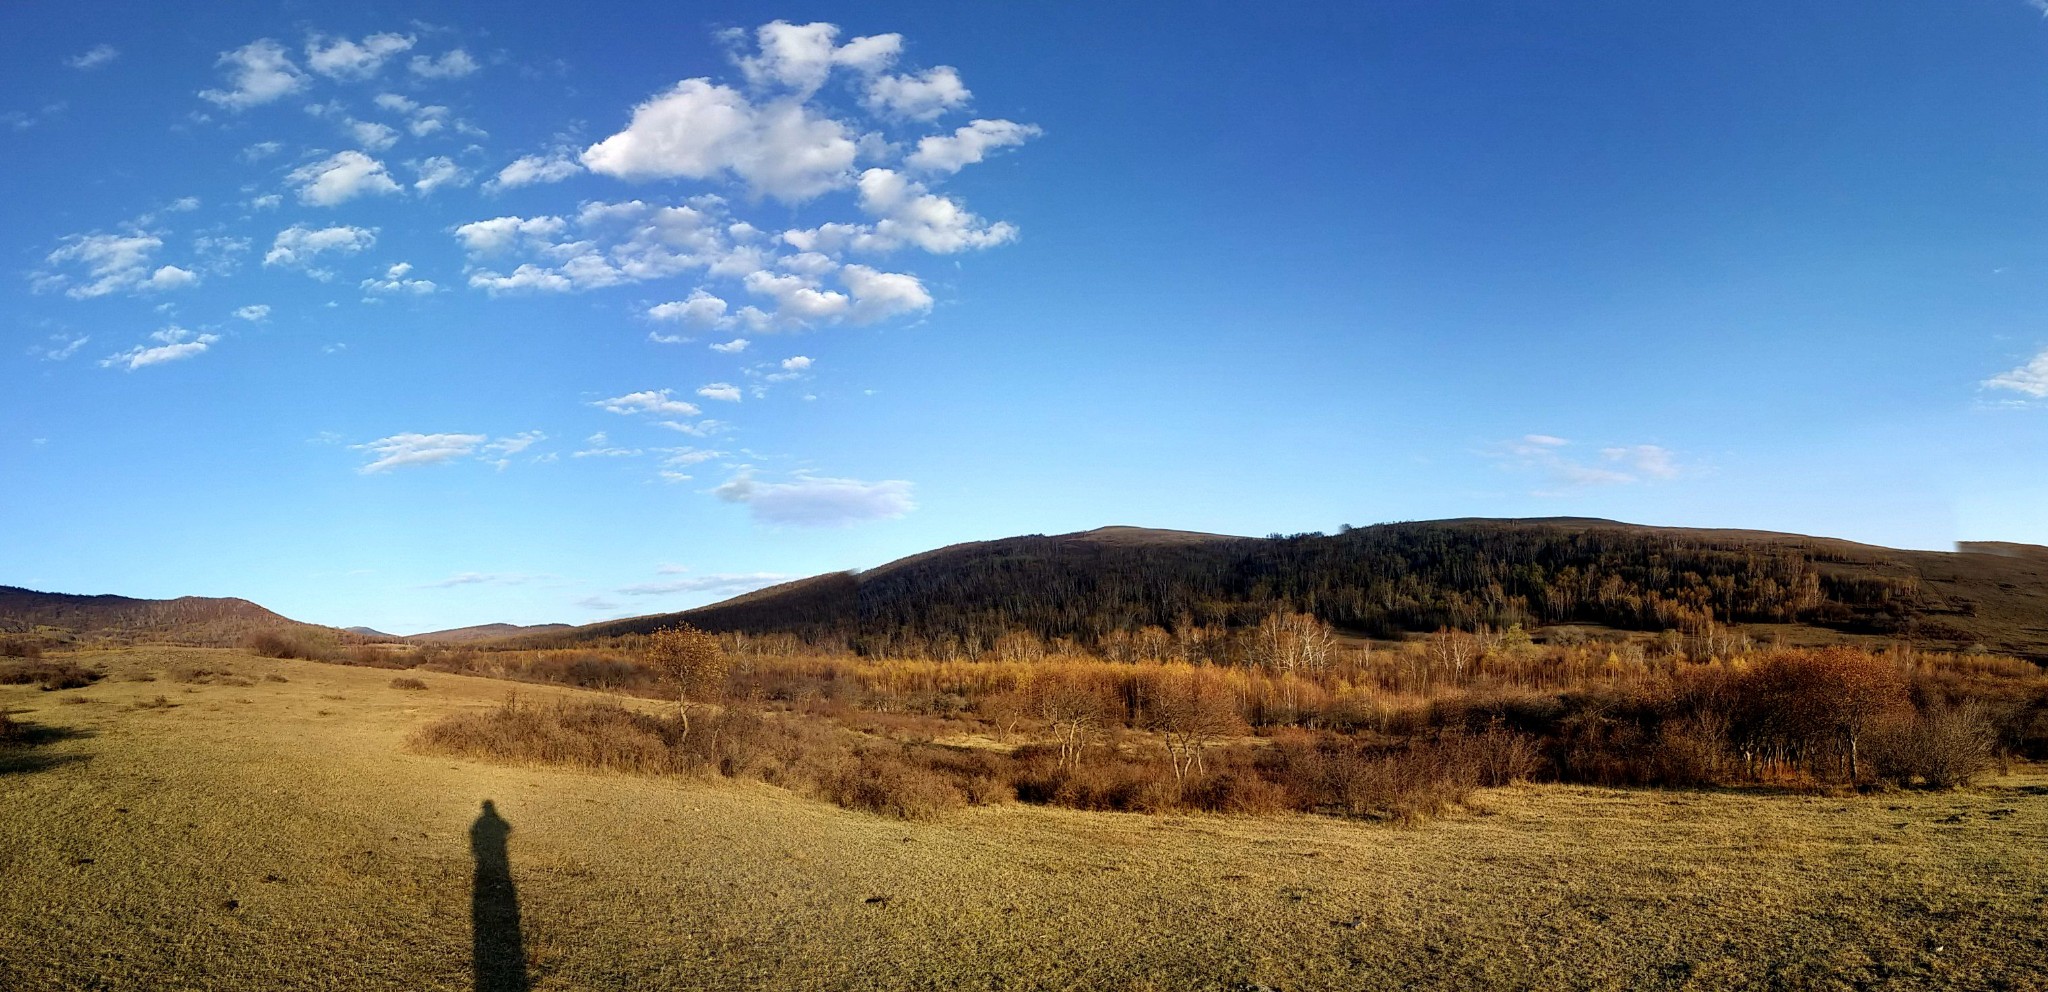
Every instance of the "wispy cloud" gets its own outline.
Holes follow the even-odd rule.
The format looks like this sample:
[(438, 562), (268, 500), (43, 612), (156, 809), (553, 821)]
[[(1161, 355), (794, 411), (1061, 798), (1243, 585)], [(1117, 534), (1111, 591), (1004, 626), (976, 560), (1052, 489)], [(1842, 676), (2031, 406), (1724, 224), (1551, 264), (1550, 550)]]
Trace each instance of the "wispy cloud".
[(739, 594), (790, 580), (798, 576), (779, 573), (758, 572), (754, 573), (719, 573), (622, 587), (616, 592), (630, 596), (653, 596), (686, 593), (717, 592), (731, 594)]
[(755, 519), (766, 523), (805, 526), (843, 526), (855, 523), (901, 517), (917, 508), (912, 496), (913, 484), (902, 480), (867, 482), (855, 479), (822, 477), (800, 474), (786, 482), (762, 482), (748, 469), (743, 469), (711, 492), (726, 502), (746, 505)]
[(1493, 446), (1484, 453), (1505, 469), (1540, 476), (1546, 485), (1534, 495), (1558, 495), (1561, 491), (1672, 480), (1684, 474), (1674, 452), (1662, 446), (1646, 444), (1604, 446), (1581, 455), (1585, 446), (1555, 435), (1529, 434)]
[(82, 70), (92, 70), (108, 64), (118, 59), (121, 54), (113, 45), (99, 44), (79, 55), (66, 59), (65, 64), (72, 68)]
[(207, 351), (220, 337), (215, 334), (194, 332), (178, 326), (172, 325), (149, 335), (155, 345), (139, 345), (108, 357), (100, 362), (102, 367), (118, 367), (130, 372), (151, 365), (194, 357)]
[(1980, 384), (1983, 388), (2018, 393), (2029, 401), (2048, 399), (2048, 348), (2044, 350), (2024, 364), (1986, 379)]
[(549, 576), (523, 573), (505, 573), (461, 572), (439, 581), (422, 585), (418, 588), (452, 588), (473, 585), (520, 585)]

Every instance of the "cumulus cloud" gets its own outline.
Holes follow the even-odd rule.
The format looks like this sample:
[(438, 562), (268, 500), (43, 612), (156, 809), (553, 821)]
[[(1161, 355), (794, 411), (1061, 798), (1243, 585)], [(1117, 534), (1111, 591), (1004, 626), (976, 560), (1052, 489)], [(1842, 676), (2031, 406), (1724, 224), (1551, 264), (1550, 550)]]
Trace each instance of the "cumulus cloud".
[(1995, 375), (1980, 384), (1984, 388), (2014, 392), (2033, 400), (2048, 399), (2048, 350), (2044, 350), (2025, 364)]
[(709, 399), (727, 402), (741, 402), (742, 397), (740, 388), (728, 383), (718, 382), (701, 387), (696, 391), (697, 395)]
[(291, 60), (282, 45), (271, 39), (260, 39), (241, 48), (221, 54), (217, 62), (228, 78), (228, 88), (202, 90), (198, 96), (226, 109), (238, 112), (254, 106), (270, 103), (304, 89), (308, 78)]
[(878, 482), (800, 475), (788, 482), (761, 482), (749, 470), (743, 470), (711, 492), (725, 502), (745, 504), (757, 522), (806, 526), (842, 526), (865, 521), (898, 518), (916, 509), (911, 482), (896, 480)]
[(175, 325), (171, 325), (150, 335), (149, 339), (156, 343), (152, 345), (138, 345), (126, 351), (112, 355), (100, 362), (101, 367), (118, 367), (131, 371), (151, 365), (194, 357), (207, 351), (211, 345), (219, 340), (219, 335), (197, 333)]
[(850, 318), (857, 323), (870, 323), (890, 317), (930, 311), (934, 301), (917, 277), (906, 274), (884, 272), (861, 265), (848, 264), (840, 271), (840, 278), (851, 294), (854, 302), (849, 312)]
[(710, 592), (736, 595), (791, 580), (797, 576), (780, 573), (757, 572), (753, 573), (719, 573), (629, 586), (618, 589), (619, 594), (631, 596), (650, 596)]
[(747, 338), (735, 338), (721, 343), (714, 343), (709, 346), (711, 350), (725, 354), (735, 354), (743, 351), (751, 344)]
[(916, 150), (905, 159), (905, 164), (911, 168), (931, 172), (955, 173), (968, 165), (981, 162), (993, 150), (1020, 145), (1043, 132), (1039, 127), (1005, 120), (977, 119), (957, 129), (949, 136), (928, 136), (919, 140)]
[(346, 150), (320, 161), (300, 167), (288, 175), (288, 181), (297, 187), (300, 201), (311, 205), (333, 206), (366, 194), (380, 195), (398, 192), (402, 189), (391, 177), (381, 162), (359, 151)]
[(388, 149), (398, 141), (398, 133), (393, 128), (381, 123), (348, 119), (344, 123), (348, 132), (357, 144), (366, 149), (377, 151)]
[(319, 256), (327, 254), (349, 255), (360, 252), (374, 245), (376, 241), (375, 229), (341, 225), (315, 229), (296, 224), (278, 233), (262, 264), (267, 267), (301, 268), (317, 278), (331, 278), (331, 273), (313, 266)]
[(649, 318), (659, 321), (676, 323), (695, 328), (709, 329), (729, 326), (730, 320), (726, 315), (727, 305), (726, 301), (701, 289), (694, 290), (685, 300), (661, 303), (649, 308), (646, 312)]
[(413, 167), (419, 178), (412, 186), (424, 196), (444, 187), (458, 187), (467, 185), (470, 180), (470, 175), (449, 157), (435, 156), (421, 161)]
[(663, 389), (636, 392), (597, 401), (591, 404), (609, 412), (622, 415), (645, 414), (668, 416), (696, 416), (700, 411), (696, 405), (687, 401), (671, 398), (671, 390)]
[(316, 34), (305, 48), (307, 67), (320, 74), (338, 80), (364, 80), (376, 75), (390, 58), (412, 48), (415, 43), (414, 37), (389, 33), (380, 33), (367, 36), (358, 42), (342, 38), (328, 40)]
[(483, 189), (493, 192), (528, 185), (558, 182), (584, 171), (565, 148), (547, 154), (523, 156), (503, 168), (495, 178), (485, 183)]
[(457, 48), (436, 57), (417, 55), (410, 60), (409, 67), (412, 74), (423, 79), (445, 79), (465, 77), (481, 70), (481, 65), (465, 50)]
[[(38, 291), (63, 288), (66, 295), (76, 299), (88, 299), (120, 292), (145, 293), (179, 288), (197, 283), (200, 279), (194, 272), (174, 265), (154, 265), (154, 255), (164, 242), (152, 234), (136, 232), (124, 234), (69, 235), (62, 246), (45, 256), (45, 261), (52, 269), (34, 273), (32, 287)], [(64, 269), (83, 269), (82, 277), (65, 273)]]
[(404, 294), (411, 295), (428, 295), (440, 289), (435, 282), (408, 277), (413, 267), (410, 263), (400, 262), (389, 267), (383, 277), (363, 280), (360, 286), (365, 292), (382, 295)]
[[(836, 44), (840, 29), (836, 25), (820, 22), (798, 25), (779, 20), (755, 29), (756, 52), (737, 51), (734, 58), (749, 83), (758, 89), (785, 89), (800, 97), (807, 97), (824, 85), (834, 68), (844, 67), (869, 75), (891, 66), (903, 49), (901, 35), (887, 34), (854, 38), (844, 45)], [(728, 42), (741, 42), (745, 35), (735, 30), (726, 35)]]
[(948, 111), (966, 105), (972, 94), (963, 84), (956, 69), (950, 66), (939, 66), (922, 73), (877, 76), (869, 82), (863, 101), (870, 110), (882, 116), (930, 122)]
[(780, 100), (757, 106), (738, 90), (700, 78), (685, 80), (635, 108), (627, 128), (585, 149), (581, 163), (593, 172), (629, 180), (685, 178), (703, 180), (731, 176), (753, 191), (789, 203), (802, 202), (846, 183), (858, 149), (847, 126), (798, 101)]
[(89, 70), (98, 68), (117, 60), (121, 52), (109, 44), (99, 44), (79, 55), (66, 59), (64, 63), (74, 69)]
[(266, 321), (270, 314), (272, 309), (268, 304), (254, 304), (238, 308), (232, 313), (235, 317), (252, 323)]
[(787, 372), (800, 372), (809, 370), (814, 364), (813, 360), (806, 356), (795, 356), (783, 360), (780, 364), (781, 369)]

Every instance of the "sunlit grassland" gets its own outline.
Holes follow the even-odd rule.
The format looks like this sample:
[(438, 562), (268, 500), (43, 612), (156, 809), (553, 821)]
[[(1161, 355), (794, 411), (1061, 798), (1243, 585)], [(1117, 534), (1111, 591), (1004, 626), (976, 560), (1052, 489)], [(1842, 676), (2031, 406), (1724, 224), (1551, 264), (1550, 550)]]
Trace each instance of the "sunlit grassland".
[[(837, 808), (762, 785), (495, 765), (412, 752), (407, 737), (452, 710), (496, 706), (514, 686), (472, 677), (416, 671), (426, 690), (394, 688), (390, 671), (261, 658), (225, 650), (143, 648), (76, 658), (111, 673), (97, 685), (58, 692), (0, 686), (0, 705), (44, 738), (0, 776), (0, 989), (472, 989), (470, 826), (487, 798), (507, 822), (527, 968), (538, 988), (1420, 988), (2048, 987), (2048, 776), (2026, 767), (1972, 791), (1811, 795), (1752, 790), (1658, 791), (1543, 785), (1480, 792), (1474, 809), (1408, 829), (1318, 817), (1131, 816), (1006, 804), (906, 824)], [(591, 698), (579, 690), (517, 686), (528, 699)], [(172, 679), (177, 668), (227, 672), (193, 684)]]

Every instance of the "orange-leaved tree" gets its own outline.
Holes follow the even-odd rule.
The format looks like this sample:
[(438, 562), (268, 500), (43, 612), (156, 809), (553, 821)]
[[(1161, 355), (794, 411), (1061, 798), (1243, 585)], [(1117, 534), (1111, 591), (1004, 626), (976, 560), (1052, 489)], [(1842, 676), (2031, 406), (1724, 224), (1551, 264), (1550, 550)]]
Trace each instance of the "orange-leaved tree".
[(716, 701), (724, 696), (730, 672), (730, 661), (717, 637), (685, 622), (655, 631), (648, 638), (643, 658), (661, 683), (676, 693), (684, 740), (689, 736), (690, 704)]

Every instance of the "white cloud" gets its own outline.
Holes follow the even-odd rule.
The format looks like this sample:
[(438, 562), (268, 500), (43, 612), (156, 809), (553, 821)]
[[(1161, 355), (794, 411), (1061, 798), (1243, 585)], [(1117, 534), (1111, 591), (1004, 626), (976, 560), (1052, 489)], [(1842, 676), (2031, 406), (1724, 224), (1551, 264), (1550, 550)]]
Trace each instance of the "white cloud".
[(361, 121), (350, 119), (345, 122), (345, 127), (351, 136), (361, 147), (373, 151), (388, 149), (398, 141), (398, 134), (396, 130), (382, 123)]
[(400, 192), (401, 188), (391, 177), (381, 162), (359, 151), (346, 150), (320, 161), (303, 166), (289, 174), (288, 180), (298, 187), (299, 200), (304, 203), (321, 206), (333, 206), (365, 194), (386, 194)]
[(173, 289), (194, 284), (200, 279), (193, 271), (170, 265), (153, 266), (153, 256), (163, 243), (159, 237), (139, 232), (125, 234), (72, 235), (66, 238), (64, 245), (48, 254), (44, 261), (57, 269), (74, 266), (84, 269), (83, 281), (77, 281), (61, 272), (44, 271), (35, 274), (32, 287), (38, 291), (64, 287), (66, 295), (76, 299), (94, 298), (118, 292), (152, 292)]
[(240, 307), (232, 313), (237, 318), (251, 322), (261, 322), (267, 320), (271, 312), (271, 306), (264, 304), (256, 304)]
[(551, 247), (551, 239), (560, 235), (566, 228), (566, 222), (560, 217), (548, 216), (529, 219), (511, 216), (463, 224), (453, 232), (471, 254), (497, 254), (524, 243), (530, 246)]
[(530, 155), (519, 158), (502, 169), (495, 178), (485, 183), (483, 187), (487, 192), (529, 185), (559, 182), (583, 171), (583, 167), (570, 157), (572, 153), (565, 149), (559, 149), (546, 155)]
[(573, 604), (579, 608), (590, 611), (603, 612), (609, 612), (619, 609), (619, 604), (607, 600), (599, 596), (591, 596), (578, 599)]
[(281, 143), (276, 141), (264, 141), (254, 143), (243, 148), (240, 154), (245, 160), (253, 162), (261, 160), (277, 154), (283, 147)]
[(486, 435), (443, 433), (433, 434), (403, 433), (352, 446), (352, 450), (369, 451), (375, 458), (357, 471), (361, 474), (377, 474), (401, 467), (432, 464), (470, 456), (487, 440)]
[(360, 43), (341, 38), (328, 43), (318, 34), (309, 41), (305, 49), (308, 68), (323, 75), (340, 80), (364, 80), (376, 75), (390, 58), (412, 48), (415, 42), (413, 37), (389, 33), (368, 35)]
[(728, 326), (730, 322), (726, 315), (727, 307), (726, 301), (699, 288), (692, 292), (685, 300), (667, 302), (655, 305), (647, 310), (647, 316), (658, 321), (677, 323), (691, 327), (708, 329)]
[(481, 450), (485, 456), (497, 456), (501, 458), (522, 453), (538, 442), (546, 440), (548, 436), (543, 431), (524, 431), (507, 438), (499, 438), (483, 446)]
[(806, 356), (795, 356), (784, 360), (780, 363), (780, 367), (786, 372), (800, 372), (809, 370), (814, 364), (813, 360)]
[(410, 263), (400, 262), (389, 267), (384, 277), (363, 280), (360, 287), (366, 292), (385, 295), (396, 294), (427, 295), (439, 290), (437, 284), (429, 280), (408, 278), (413, 267)]
[(847, 294), (819, 289), (814, 279), (793, 274), (776, 274), (763, 270), (748, 273), (742, 283), (750, 293), (774, 299), (776, 306), (776, 315), (785, 322), (803, 325), (818, 321), (829, 321), (845, 315), (852, 305)]
[(507, 276), (488, 271), (473, 273), (468, 280), (469, 286), (486, 290), (492, 295), (527, 292), (568, 292), (575, 288), (575, 283), (564, 275), (530, 264), (523, 264)]
[(306, 86), (307, 78), (290, 59), (281, 45), (270, 39), (261, 39), (234, 51), (223, 53), (216, 63), (225, 69), (231, 89), (205, 89), (198, 94), (201, 98), (229, 110), (238, 111), (275, 101), (298, 91)]
[(709, 399), (727, 402), (740, 402), (742, 398), (740, 389), (732, 384), (717, 382), (701, 387), (696, 391), (697, 395)]
[(196, 356), (208, 350), (209, 346), (220, 339), (216, 334), (198, 334), (176, 325), (172, 325), (150, 335), (150, 340), (158, 342), (154, 345), (140, 345), (108, 357), (100, 362), (101, 367), (122, 367), (128, 372), (147, 366)]
[(249, 201), (248, 205), (253, 209), (265, 210), (278, 208), (282, 202), (282, 197), (277, 194), (267, 194), (256, 197)]
[(840, 526), (859, 522), (900, 517), (916, 509), (910, 481), (894, 480), (870, 483), (852, 479), (799, 476), (788, 482), (772, 483), (757, 481), (750, 471), (744, 470), (711, 492), (726, 502), (746, 504), (755, 519), (766, 523), (811, 526)]
[(424, 195), (444, 187), (458, 187), (467, 185), (470, 179), (469, 174), (450, 158), (435, 155), (418, 163), (414, 167), (419, 179), (412, 185)]
[(324, 254), (355, 254), (373, 246), (376, 241), (376, 232), (372, 229), (344, 225), (315, 229), (295, 225), (278, 233), (263, 261), (265, 267), (302, 267), (317, 278), (330, 278), (332, 274), (311, 266), (317, 257)]
[(714, 343), (709, 346), (711, 350), (726, 354), (735, 354), (743, 351), (749, 346), (750, 342), (747, 338), (736, 338), (722, 343)]
[(877, 76), (869, 82), (863, 101), (870, 110), (882, 116), (930, 122), (949, 110), (965, 105), (972, 94), (963, 84), (955, 68), (948, 66), (939, 66), (919, 74), (887, 75)]
[(840, 277), (853, 296), (854, 302), (849, 317), (857, 323), (870, 323), (893, 316), (930, 311), (934, 300), (917, 278), (908, 274), (883, 272), (861, 265), (847, 265), (841, 270)]
[(628, 128), (585, 149), (581, 162), (593, 172), (630, 180), (682, 178), (705, 180), (730, 174), (753, 192), (787, 202), (800, 202), (846, 184), (858, 150), (845, 125), (793, 100), (777, 100), (758, 107), (738, 91), (700, 78), (685, 80), (635, 108)]
[(875, 168), (864, 171), (859, 181), (861, 209), (879, 219), (873, 227), (879, 250), (887, 250), (900, 243), (909, 243), (935, 255), (992, 247), (1014, 240), (1018, 231), (1006, 222), (988, 223), (951, 198), (929, 193), (923, 184), (909, 181), (893, 170)]
[(671, 416), (696, 416), (700, 411), (697, 406), (689, 402), (672, 398), (668, 389), (635, 392), (595, 402), (591, 404), (612, 413), (624, 415), (641, 414), (651, 414)]
[(714, 592), (736, 595), (790, 580), (797, 577), (780, 573), (722, 573), (623, 587), (616, 592), (630, 596), (653, 596), (683, 593)]
[(119, 59), (120, 52), (109, 44), (100, 44), (79, 55), (66, 59), (64, 63), (74, 69), (89, 70), (98, 68)]
[(2025, 364), (1986, 379), (1981, 384), (1983, 388), (2005, 390), (2019, 393), (2032, 399), (2048, 399), (2048, 350), (2044, 350)]
[[(859, 37), (842, 46), (835, 43), (840, 29), (836, 25), (820, 22), (798, 25), (779, 20), (755, 29), (756, 54), (737, 54), (735, 60), (750, 84), (761, 89), (785, 88), (804, 98), (823, 86), (834, 68), (843, 66), (868, 75), (892, 65), (902, 50), (902, 36), (894, 34)], [(733, 31), (727, 39), (737, 41), (745, 36)]]
[(415, 76), (431, 79), (459, 78), (473, 74), (481, 68), (480, 64), (463, 49), (457, 48), (436, 57), (421, 55), (415, 56), (410, 60), (409, 69)]
[(912, 168), (930, 172), (954, 173), (971, 164), (981, 162), (991, 150), (1020, 145), (1043, 132), (1039, 127), (1005, 120), (975, 119), (965, 126), (956, 129), (951, 136), (928, 136), (919, 140), (916, 151), (905, 159), (905, 164)]

